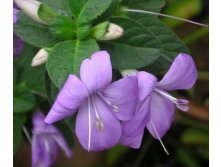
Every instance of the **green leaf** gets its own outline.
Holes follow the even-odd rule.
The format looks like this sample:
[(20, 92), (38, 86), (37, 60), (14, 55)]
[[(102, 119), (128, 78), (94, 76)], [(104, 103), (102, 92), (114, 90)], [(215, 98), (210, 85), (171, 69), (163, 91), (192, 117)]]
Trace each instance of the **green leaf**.
[(56, 45), (51, 51), (49, 55), (49, 58), (47, 62), (47, 70), (49, 74), (50, 77), (55, 84), (60, 89), (66, 80), (69, 74), (72, 74), (79, 75), (80, 67), (81, 62), (86, 58), (90, 57), (94, 52), (99, 50), (99, 46), (97, 44), (95, 40), (89, 39), (90, 40), (82, 41), (76, 40), (63, 42)]
[(43, 4), (41, 4), (38, 10), (38, 16), (43, 20), (47, 22), (50, 22), (52, 18), (53, 19), (55, 16), (59, 15), (55, 10), (47, 5)]
[(76, 26), (74, 20), (66, 16), (57, 16), (52, 19), (51, 19), (50, 23), (49, 28), (50, 33), (56, 38), (62, 40), (69, 40), (74, 38), (76, 34)]
[(80, 21), (82, 22), (78, 22), (77, 25), (77, 39), (82, 40), (88, 38), (91, 33), (91, 25), (86, 21)]
[(72, 14), (69, 8), (68, 4), (68, 0), (39, 0), (42, 2), (53, 8), (62, 15), (71, 16), (72, 16)]
[(59, 90), (58, 89), (52, 81), (48, 75), (48, 73), (46, 73), (45, 76), (45, 81), (46, 91), (49, 103), (52, 105), (54, 102), (57, 96)]
[(14, 86), (13, 97), (13, 112), (16, 113), (21, 113), (26, 112), (32, 109), (35, 105), (35, 99), (31, 92), (30, 91), (25, 84), (21, 83), (23, 84), (21, 84)]
[(22, 138), (22, 126), (25, 120), (25, 115), (19, 114), (13, 114), (13, 154), (15, 154), (19, 148)]
[(103, 13), (97, 17), (98, 18), (93, 21), (94, 25), (95, 25), (102, 22), (106, 21), (112, 17), (117, 11), (118, 5), (118, 0), (112, 0), (112, 2), (108, 9)]
[(19, 12), (18, 16), (18, 20), (19, 20), (14, 26), (14, 32), (24, 41), (34, 46), (42, 48), (47, 47), (51, 47), (55, 45), (55, 44), (59, 42), (59, 40), (55, 39), (50, 33), (48, 28), (49, 27), (35, 22), (31, 19), (21, 12)]
[(195, 155), (192, 151), (184, 148), (179, 148), (176, 153), (175, 155), (177, 160), (178, 161), (180, 165), (187, 167), (199, 167), (201, 166), (199, 161)]
[(110, 20), (110, 22), (112, 22), (120, 26), (124, 29), (124, 33), (122, 37), (116, 40), (104, 42), (101, 42), (101, 48), (106, 50), (110, 53), (113, 67), (117, 69), (140, 68), (147, 66), (151, 64), (159, 58), (161, 52), (161, 48), (159, 48), (159, 41), (155, 38), (154, 34), (147, 29), (143, 26), (138, 23), (134, 20), (127, 18), (119, 17), (117, 17)]
[(181, 137), (181, 141), (186, 144), (198, 145), (202, 146), (209, 145), (209, 139), (208, 132), (203, 131), (194, 129), (189, 129), (187, 130), (183, 133)]
[(125, 154), (129, 151), (129, 148), (119, 145), (116, 146), (108, 150), (107, 160), (107, 164), (111, 166), (112, 165), (118, 160)]
[(135, 20), (142, 26), (147, 30), (151, 32), (158, 41), (158, 46), (154, 46), (161, 49), (161, 54), (159, 59), (153, 64), (147, 68), (145, 69), (149, 71), (156, 74), (168, 69), (170, 66), (173, 60), (178, 54), (182, 52), (185, 53), (189, 53), (189, 50), (181, 39), (169, 28), (157, 17), (155, 16), (144, 14), (139, 14), (130, 14), (129, 16)]
[(160, 11), (165, 4), (165, 0), (122, 0), (121, 4), (127, 7), (127, 8), (136, 9), (147, 10), (149, 11), (160, 12)]
[(46, 93), (44, 83), (45, 66), (44, 65), (36, 67), (31, 67), (31, 63), (33, 58), (37, 52), (38, 50), (32, 46), (25, 44), (20, 57), (18, 59), (14, 59), (13, 65), (14, 63), (14, 69), (16, 65), (16, 69), (18, 74), (16, 83), (25, 82), (27, 86), (31, 91), (43, 96), (45, 96)]
[[(190, 19), (194, 16), (199, 15), (202, 10), (203, 6), (202, 0), (178, 0), (180, 1), (174, 0), (170, 0), (169, 4), (165, 10), (164, 12), (169, 15), (170, 15), (186, 19)], [(176, 19), (166, 18), (165, 17), (161, 19), (169, 26), (172, 27), (176, 27), (185, 23), (186, 22), (175, 20)]]
[(72, 12), (76, 19), (81, 22), (82, 21), (89, 21), (94, 19), (98, 16), (102, 14), (111, 4), (113, 0), (78, 0), (69, 0), (69, 6)]

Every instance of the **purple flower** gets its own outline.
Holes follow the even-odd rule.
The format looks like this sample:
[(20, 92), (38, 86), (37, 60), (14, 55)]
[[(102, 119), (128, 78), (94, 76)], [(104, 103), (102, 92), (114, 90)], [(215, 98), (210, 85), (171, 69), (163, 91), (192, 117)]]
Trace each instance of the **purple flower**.
[[(13, 34), (13, 56), (16, 57), (20, 55), (22, 49), (24, 44), (22, 40), (15, 34)], [(13, 8), (13, 24), (16, 24), (17, 20), (18, 22), (17, 14), (19, 10), (15, 8)]]
[(128, 121), (122, 122), (122, 135), (120, 143), (134, 148), (139, 148), (141, 143), (145, 126), (146, 126), (149, 131), (154, 138), (160, 140), (165, 134), (169, 129), (174, 118), (174, 113), (176, 107), (184, 111), (188, 111), (189, 109), (187, 100), (177, 99), (169, 94), (167, 91), (179, 90), (184, 89), (189, 89), (193, 86), (197, 79), (197, 70), (194, 62), (191, 56), (183, 53), (180, 53), (175, 59), (169, 70), (160, 82), (157, 82), (157, 78), (151, 74), (144, 72), (137, 72), (138, 79), (139, 91), (139, 98), (134, 118)]
[(17, 17), (18, 10), (14, 8), (13, 9), (13, 23), (14, 25), (17, 21), (18, 20)]
[(22, 40), (14, 33), (13, 36), (13, 56), (15, 57), (19, 56), (23, 48), (24, 44)]
[(33, 121), (33, 126), (34, 126), (32, 130), (33, 135), (32, 140), (32, 167), (47, 167), (52, 165), (55, 161), (57, 157), (59, 147), (65, 152), (67, 157), (70, 158), (72, 157), (72, 152), (71, 150), (66, 143), (65, 139), (62, 135), (58, 130), (58, 129), (51, 125), (49, 125), (44, 122), (45, 117), (41, 112), (37, 112), (34, 116)]
[(137, 89), (138, 91), (137, 77), (126, 77), (111, 84), (112, 76), (112, 68), (109, 54), (105, 51), (98, 51), (93, 54), (90, 59), (86, 59), (81, 63), (80, 73), (81, 81), (74, 75), (69, 75), (69, 76), (45, 120), (48, 123), (52, 123), (70, 116), (74, 114), (78, 110), (76, 121), (76, 134), (82, 146), (89, 151), (98, 151), (107, 149), (117, 144), (119, 141), (121, 134), (121, 126), (119, 120), (126, 121), (131, 119), (134, 115), (137, 99)]

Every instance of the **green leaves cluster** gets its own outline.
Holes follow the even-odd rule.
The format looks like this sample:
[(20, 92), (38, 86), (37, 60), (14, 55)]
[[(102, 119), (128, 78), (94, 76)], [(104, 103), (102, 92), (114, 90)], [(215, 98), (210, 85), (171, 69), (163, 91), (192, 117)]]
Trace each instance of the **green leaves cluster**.
[[(184, 44), (158, 17), (150, 15), (137, 13), (126, 13), (121, 11), (122, 8), (129, 8), (147, 10), (159, 12), (166, 2), (163, 0), (123, 0), (120, 2), (116, 0), (65, 0), (61, 2), (57, 0), (53, 1), (49, 0), (42, 0), (45, 5), (41, 5), (39, 11), (39, 15), (43, 20), (48, 21), (48, 26), (34, 22), (20, 11), (19, 17), (19, 21), (14, 28), (16, 34), (26, 42), (37, 47), (52, 47), (47, 64), (47, 70), (51, 79), (58, 88), (61, 88), (69, 73), (78, 75), (80, 65), (83, 59), (87, 58), (95, 51), (102, 49), (106, 50), (110, 53), (113, 66), (116, 69), (126, 69), (131, 68), (140, 69), (144, 69), (154, 73), (159, 73), (168, 68), (176, 55), (181, 52), (189, 52)], [(96, 34), (104, 34), (108, 25), (102, 27), (102, 31), (93, 27), (104, 21), (108, 21), (116, 24), (120, 26), (124, 29), (124, 33), (122, 37), (116, 40), (108, 41), (100, 41), (96, 42)]]

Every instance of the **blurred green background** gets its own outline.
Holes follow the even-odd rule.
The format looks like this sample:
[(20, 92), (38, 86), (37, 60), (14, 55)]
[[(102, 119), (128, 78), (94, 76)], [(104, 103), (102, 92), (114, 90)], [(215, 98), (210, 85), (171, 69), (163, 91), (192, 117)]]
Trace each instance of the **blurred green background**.
[[(191, 99), (190, 106), (191, 110), (187, 113), (176, 112), (176, 118), (171, 128), (165, 137), (162, 139), (170, 154), (169, 157), (165, 154), (159, 142), (153, 139), (146, 130), (141, 148), (136, 150), (121, 146), (117, 146), (108, 151), (96, 153), (89, 153), (81, 148), (81, 147), (77, 142), (74, 148), (74, 157), (70, 160), (65, 158), (65, 157), (61, 152), (55, 166), (56, 167), (67, 167), (71, 166), (75, 167), (200, 167), (209, 166), (209, 112), (208, 114), (209, 106), (209, 71), (209, 28), (205, 28), (180, 21), (174, 20), (167, 18), (162, 18), (163, 21), (177, 33), (190, 49), (198, 69), (198, 80), (194, 87), (188, 91), (179, 91), (175, 92), (175, 96), (179, 97), (183, 97), (187, 99)], [(167, 14), (199, 22), (208, 24), (209, 12), (209, 0), (167, 0), (166, 5), (161, 12)], [(25, 167), (30, 165), (31, 158), (30, 151), (30, 146), (24, 138), (18, 153), (14, 158), (14, 166)]]

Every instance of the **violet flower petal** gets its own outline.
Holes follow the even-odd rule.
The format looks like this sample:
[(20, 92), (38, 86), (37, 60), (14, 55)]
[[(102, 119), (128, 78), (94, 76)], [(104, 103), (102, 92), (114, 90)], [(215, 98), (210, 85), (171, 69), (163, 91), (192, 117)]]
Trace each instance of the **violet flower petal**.
[(130, 120), (134, 115), (134, 113), (136, 109), (137, 100), (138, 96), (138, 81), (136, 76), (128, 76), (114, 82), (110, 85), (102, 92), (103, 100), (110, 108), (110, 109), (115, 116), (120, 120), (125, 121)]
[[(111, 148), (112, 147), (118, 143), (121, 135), (121, 128), (120, 123), (115, 117), (112, 113), (112, 112), (100, 98), (96, 96), (94, 96), (97, 110), (99, 115), (99, 119), (101, 122), (96, 122), (97, 120), (95, 113), (95, 111), (91, 103), (89, 107), (89, 101), (84, 103), (79, 109), (79, 111), (76, 120), (76, 126), (75, 130), (79, 141), (84, 148), (89, 151), (100, 151)], [(96, 123), (100, 123), (100, 126), (102, 123), (102, 128), (98, 128), (100, 127), (96, 125)], [(89, 122), (91, 122), (90, 125), (90, 129), (89, 126)]]
[(124, 145), (125, 146), (131, 147), (135, 149), (141, 148), (140, 147), (142, 142), (143, 136), (143, 131), (142, 133), (137, 135), (137, 136), (130, 137), (122, 135), (120, 140), (119, 143), (120, 144)]
[[(150, 119), (152, 122), (160, 138), (162, 138), (166, 133), (169, 129), (171, 125), (174, 118), (175, 106), (175, 104), (171, 101), (164, 97), (154, 92), (151, 94), (150, 101), (151, 99), (150, 110)], [(157, 139), (158, 139), (158, 137), (153, 128), (150, 121), (149, 121), (147, 125), (146, 126), (149, 131), (154, 138)]]
[(144, 130), (146, 125), (149, 120), (150, 116), (150, 99), (148, 96), (147, 98), (143, 103), (139, 102), (137, 106), (137, 111), (136, 109), (135, 115), (131, 120), (122, 122), (121, 124), (122, 126), (122, 134), (125, 136), (130, 137), (134, 137), (142, 133), (143, 133)]
[(32, 167), (39, 167), (39, 166), (43, 167), (47, 167), (51, 165), (55, 162), (58, 152), (58, 145), (56, 145), (56, 142), (49, 137), (48, 139), (46, 136), (47, 135), (33, 135), (32, 140)]
[(196, 66), (192, 57), (187, 54), (183, 53), (180, 53), (175, 59), (169, 70), (165, 75), (161, 81), (156, 86), (164, 90), (171, 90), (169, 91), (180, 89), (190, 89), (195, 83), (197, 79), (197, 71)]
[(59, 147), (64, 150), (69, 159), (72, 155), (71, 150), (66, 143), (64, 138), (63, 136), (57, 128), (52, 125), (46, 124), (44, 121), (45, 117), (43, 113), (39, 112), (38, 112), (34, 114), (33, 123), (33, 127), (32, 131), (33, 135), (32, 140), (32, 167), (39, 167), (39, 166), (43, 167), (47, 167), (52, 165), (55, 161), (57, 157), (58, 149)]
[(24, 45), (23, 41), (15, 34), (13, 34), (13, 53), (14, 57), (15, 57), (19, 56), (21, 52)]
[(85, 101), (88, 96), (88, 92), (86, 86), (74, 75), (69, 75), (69, 76), (63, 87), (59, 93), (54, 103), (45, 120), (46, 122), (51, 124), (52, 123), (58, 121), (67, 117), (74, 114), (80, 105)]
[(145, 99), (146, 97), (150, 95), (150, 94), (154, 89), (156, 87), (157, 79), (155, 76), (149, 73), (142, 71), (137, 73), (138, 78), (139, 92), (139, 100), (141, 101)]
[(108, 86), (112, 79), (112, 68), (109, 54), (105, 51), (97, 51), (99, 52), (95, 52), (91, 57), (91, 59), (86, 59), (82, 62), (80, 70), (80, 74), (82, 82), (87, 86), (89, 92), (92, 93), (96, 92), (103, 89)]
[(14, 8), (13, 9), (13, 24), (15, 24), (16, 23), (18, 19), (17, 16), (18, 10)]

